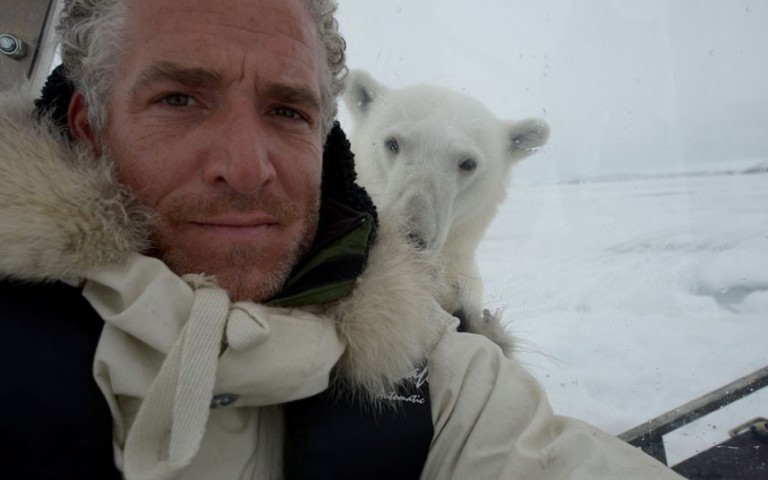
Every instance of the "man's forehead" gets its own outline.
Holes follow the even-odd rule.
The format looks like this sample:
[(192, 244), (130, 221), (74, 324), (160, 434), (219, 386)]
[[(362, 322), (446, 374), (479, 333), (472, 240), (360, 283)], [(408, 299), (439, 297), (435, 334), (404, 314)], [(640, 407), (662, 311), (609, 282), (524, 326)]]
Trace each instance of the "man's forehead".
[[(253, 68), (262, 64), (261, 54), (271, 55), (270, 60), (277, 62), (286, 79), (302, 77), (315, 83), (320, 79), (323, 57), (315, 23), (301, 0), (226, 0), (213, 2), (209, 0), (127, 0), (132, 7), (128, 14), (127, 35), (129, 63), (146, 72), (141, 82), (162, 77), (209, 80), (211, 74), (220, 76), (246, 65), (248, 57), (254, 57)], [(244, 70), (243, 75), (250, 73)]]
[[(247, 30), (259, 20), (283, 34), (298, 38), (306, 36), (305, 41), (317, 36), (316, 25), (304, 2), (300, 0), (126, 0), (128, 16), (133, 18), (133, 27), (138, 22), (149, 25), (170, 25), (183, 28), (186, 19), (192, 16), (206, 16), (207, 26), (212, 29), (224, 26)], [(206, 25), (195, 26), (204, 30)], [(303, 24), (297, 28), (298, 22)]]

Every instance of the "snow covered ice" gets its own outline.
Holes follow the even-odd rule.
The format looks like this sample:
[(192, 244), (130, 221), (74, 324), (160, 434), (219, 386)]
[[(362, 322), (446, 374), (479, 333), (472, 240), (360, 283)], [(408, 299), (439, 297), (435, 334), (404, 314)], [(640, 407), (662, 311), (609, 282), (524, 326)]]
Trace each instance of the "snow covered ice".
[[(767, 7), (729, 2), (655, 2), (556, 2), (487, 0), (481, 9), (467, 2), (382, 2), (362, 1), (341, 3), (340, 23), (348, 41), (350, 65), (367, 70), (390, 86), (433, 83), (472, 95), (503, 119), (542, 115), (552, 128), (552, 138), (542, 153), (516, 167), (508, 195), (478, 252), (487, 308), (502, 308), (510, 329), (522, 340), (520, 359), (543, 384), (556, 412), (583, 419), (617, 435), (768, 365), (765, 343), (768, 320), (768, 126), (768, 71), (765, 60)], [(664, 437), (671, 465), (727, 438), (728, 430), (758, 416), (768, 416), (768, 387)]]
[[(588, 421), (616, 435), (768, 365), (765, 343), (768, 318), (768, 173), (741, 174), (725, 169), (704, 174), (666, 174), (550, 184), (526, 183), (525, 170), (521, 170), (479, 250), (480, 269), (485, 283), (485, 306), (503, 311), (510, 330), (522, 340), (520, 359), (544, 385), (556, 412)], [(665, 437), (669, 462), (673, 464), (726, 439), (730, 428), (768, 412), (768, 391), (752, 395)]]

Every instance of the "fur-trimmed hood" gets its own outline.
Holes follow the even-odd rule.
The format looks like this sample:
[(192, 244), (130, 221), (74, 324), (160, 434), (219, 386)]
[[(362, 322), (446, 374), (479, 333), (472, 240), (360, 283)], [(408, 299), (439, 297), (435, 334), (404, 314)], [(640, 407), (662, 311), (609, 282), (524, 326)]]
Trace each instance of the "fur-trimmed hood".
[(94, 160), (91, 156), (70, 145), (49, 123), (36, 121), (30, 105), (9, 93), (1, 93), (0, 98), (0, 277), (32, 281), (62, 281), (73, 282), (83, 278), (88, 271), (101, 265), (119, 261), (129, 253), (141, 251), (147, 244), (150, 216), (133, 202), (130, 196), (115, 179), (111, 166)]
[[(123, 261), (147, 248), (153, 215), (139, 206), (115, 178), (112, 167), (71, 146), (49, 121), (36, 119), (31, 107), (9, 94), (0, 94), (0, 278), (37, 282), (63, 281), (72, 284), (79, 283), (100, 268)], [(336, 319), (337, 332), (347, 347), (337, 367), (339, 380), (358, 391), (374, 396), (396, 383), (428, 354), (444, 325), (437, 321), (433, 277), (418, 253), (409, 248), (386, 219), (381, 219), (376, 241), (370, 251), (366, 270), (359, 276), (353, 295), (321, 307)]]

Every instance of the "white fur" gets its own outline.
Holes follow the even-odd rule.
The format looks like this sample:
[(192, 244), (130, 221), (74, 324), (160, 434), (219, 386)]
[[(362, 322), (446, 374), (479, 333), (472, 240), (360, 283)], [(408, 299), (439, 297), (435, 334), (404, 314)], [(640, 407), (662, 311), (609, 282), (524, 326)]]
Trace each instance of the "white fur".
[(0, 277), (13, 277), (31, 280), (66, 279), (74, 282), (93, 266), (121, 260), (129, 252), (139, 250), (146, 242), (148, 215), (132, 201), (131, 197), (114, 179), (111, 166), (69, 146), (47, 121), (34, 122), (31, 105), (16, 95), (2, 94), (0, 98), (0, 220), (0, 246)]
[[(438, 86), (422, 85), (398, 89), (386, 88), (364, 71), (351, 71), (344, 100), (355, 121), (350, 137), (361, 184), (367, 188), (379, 210), (400, 217), (401, 230), (435, 256), (437, 263), (443, 266), (446, 278), (453, 291), (440, 300), (443, 307), (451, 313), (462, 310), (471, 331), (498, 338), (500, 343), (509, 343), (497, 316), (482, 310), (482, 286), (476, 262), (476, 248), (504, 199), (512, 166), (547, 143), (549, 127), (541, 120), (502, 121), (471, 97)], [(468, 160), (477, 166), (471, 170), (462, 170)]]
[[(351, 386), (352, 391), (369, 395), (393, 390), (396, 381), (409, 373), (417, 365), (422, 364), (444, 328), (444, 323), (449, 321), (437, 302), (440, 285), (434, 277), (435, 268), (421, 254), (408, 246), (397, 230), (393, 220), (380, 215), (376, 244), (370, 253), (366, 270), (358, 279), (354, 294), (333, 306), (333, 313), (340, 320), (337, 329), (347, 344), (347, 348), (339, 363), (339, 367), (345, 374), (344, 382)], [(435, 320), (442, 317), (444, 322)]]
[[(137, 206), (116, 180), (110, 166), (70, 147), (48, 123), (33, 120), (31, 105), (25, 105), (12, 95), (0, 95), (0, 277), (24, 281), (59, 281), (76, 282), (88, 276), (89, 271), (124, 259), (146, 248), (151, 225), (145, 211)], [(390, 389), (427, 358), (448, 320), (438, 312), (432, 268), (396, 233), (384, 214), (380, 221), (379, 234), (370, 254), (367, 268), (359, 278), (353, 295), (329, 305), (317, 306), (336, 318), (338, 332), (348, 347), (337, 368), (338, 379), (346, 391), (374, 401), (379, 394)]]

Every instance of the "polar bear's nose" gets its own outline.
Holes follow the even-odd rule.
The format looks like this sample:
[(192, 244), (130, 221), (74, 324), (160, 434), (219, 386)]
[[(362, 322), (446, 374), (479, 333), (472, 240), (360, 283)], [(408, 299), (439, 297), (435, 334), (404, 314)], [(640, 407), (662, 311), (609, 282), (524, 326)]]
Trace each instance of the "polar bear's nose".
[(426, 241), (422, 238), (420, 234), (415, 232), (411, 231), (406, 233), (406, 237), (409, 243), (417, 249), (420, 250), (425, 250), (427, 246)]
[[(409, 243), (414, 247), (421, 250), (432, 250), (440, 248), (439, 236), (440, 232), (441, 218), (440, 212), (436, 210), (435, 205), (440, 205), (439, 199), (421, 192), (414, 194), (400, 193), (400, 200), (394, 208), (402, 220), (402, 229)], [(428, 191), (432, 189), (421, 187)]]

